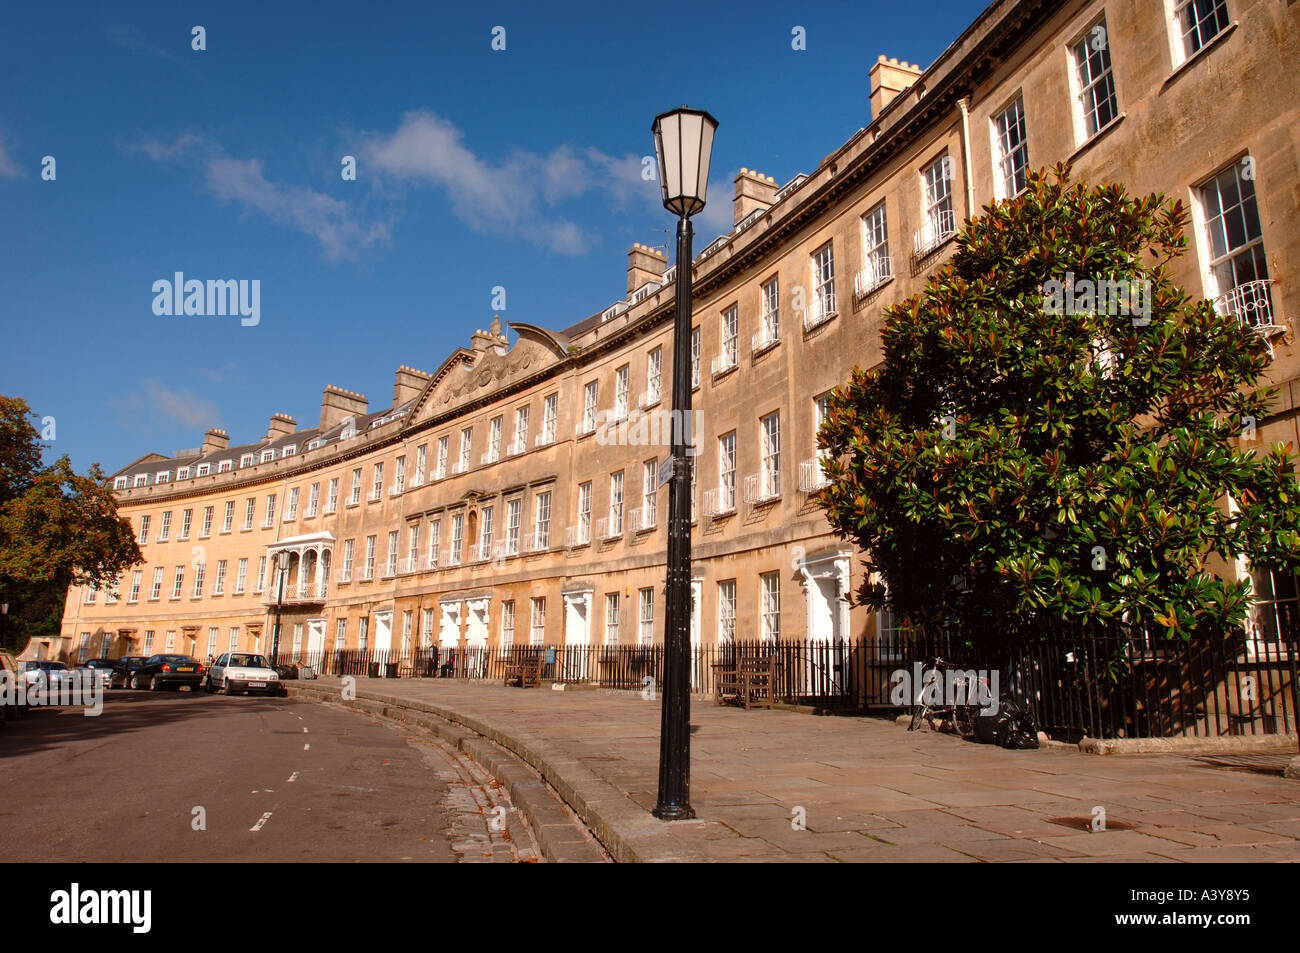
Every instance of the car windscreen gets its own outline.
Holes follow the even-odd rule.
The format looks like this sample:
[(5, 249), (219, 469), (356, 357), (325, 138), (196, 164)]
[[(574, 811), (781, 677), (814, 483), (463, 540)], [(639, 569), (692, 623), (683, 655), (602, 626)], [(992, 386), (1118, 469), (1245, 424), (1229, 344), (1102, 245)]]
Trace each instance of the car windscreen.
[(170, 655), (159, 656), (160, 661), (168, 663), (196, 664), (196, 660), (188, 656)]
[(58, 662), (42, 662), (40, 666), (43, 669), (49, 671), (57, 671), (66, 670), (64, 663)]
[(271, 667), (264, 656), (247, 654), (235, 654), (230, 657), (229, 666), (234, 667), (267, 668)]

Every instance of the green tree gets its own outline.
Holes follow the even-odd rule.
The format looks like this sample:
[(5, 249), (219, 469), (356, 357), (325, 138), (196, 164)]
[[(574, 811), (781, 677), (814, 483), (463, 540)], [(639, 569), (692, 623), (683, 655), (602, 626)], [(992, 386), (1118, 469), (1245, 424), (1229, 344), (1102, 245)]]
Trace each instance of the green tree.
[(66, 455), (47, 466), (43, 464), (39, 434), (31, 420), (35, 417), (23, 399), (0, 396), (0, 601), (9, 605), (8, 615), (0, 616), (0, 646), (20, 651), (31, 637), (57, 635), (68, 588), (73, 585), (111, 585), (124, 570), (142, 561), (129, 521), (117, 515), (116, 502), (97, 463), (85, 477), (74, 472)]
[[(867, 575), (858, 596), (865, 606), (892, 608), (912, 625), (929, 632), (954, 621), (980, 641), (995, 643), (1051, 618), (1096, 628), (1119, 618), (1152, 620), (1170, 636), (1238, 626), (1249, 604), (1248, 585), (1214, 571), (1217, 562), (1239, 556), (1291, 571), (1300, 566), (1300, 493), (1289, 448), (1250, 446), (1254, 425), (1265, 418), (1268, 393), (1255, 385), (1268, 362), (1254, 333), (1172, 284), (1169, 264), (1185, 251), (1185, 209), (1158, 194), (1134, 199), (1119, 185), (1071, 186), (1068, 166), (1029, 175), (1028, 189), (1017, 198), (986, 207), (960, 231), (954, 256), (931, 277), (922, 293), (885, 311), (884, 362), (870, 371), (857, 370), (834, 394), (818, 441), (832, 458), (824, 468), (831, 484), (818, 498), (833, 528), (865, 552)], [(1054, 294), (1072, 276), (1075, 281), (1121, 280), (1150, 293), (1100, 306)]]

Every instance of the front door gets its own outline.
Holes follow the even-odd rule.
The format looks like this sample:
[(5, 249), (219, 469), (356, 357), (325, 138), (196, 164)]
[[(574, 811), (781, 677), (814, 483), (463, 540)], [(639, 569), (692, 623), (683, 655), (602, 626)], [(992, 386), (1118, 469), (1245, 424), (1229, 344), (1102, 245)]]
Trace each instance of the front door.
[(565, 640), (564, 677), (568, 680), (582, 680), (588, 677), (588, 659), (590, 644), (589, 613), (591, 593), (587, 592), (565, 594)]
[(391, 647), (392, 627), (392, 611), (386, 610), (374, 614), (375, 626), (373, 645), (374, 649), (373, 660), (383, 666), (390, 660), (389, 655)]
[(308, 620), (308, 631), (307, 660), (311, 665), (319, 666), (323, 652), (326, 624), (326, 619)]

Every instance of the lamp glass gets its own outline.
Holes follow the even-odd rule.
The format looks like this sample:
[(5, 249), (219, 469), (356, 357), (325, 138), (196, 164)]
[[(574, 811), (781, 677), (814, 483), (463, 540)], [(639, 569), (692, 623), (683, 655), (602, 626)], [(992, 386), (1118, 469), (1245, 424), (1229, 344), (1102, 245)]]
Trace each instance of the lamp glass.
[(653, 128), (659, 168), (662, 198), (665, 209), (687, 218), (703, 210), (707, 199), (707, 185), (713, 141), (718, 121), (705, 111), (683, 107), (657, 116)]

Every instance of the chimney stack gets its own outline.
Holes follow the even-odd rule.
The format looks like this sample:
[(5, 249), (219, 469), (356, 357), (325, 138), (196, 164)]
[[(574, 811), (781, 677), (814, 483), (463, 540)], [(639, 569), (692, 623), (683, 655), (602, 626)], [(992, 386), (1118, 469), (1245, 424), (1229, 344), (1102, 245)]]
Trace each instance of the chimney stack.
[(296, 429), (296, 421), (291, 415), (276, 413), (270, 419), (266, 440), (273, 440), (294, 433)]
[(424, 388), (431, 375), (402, 364), (396, 371), (392, 407), (396, 408), (418, 396)]
[(502, 329), (499, 316), (495, 314), (488, 330), (478, 329), (471, 335), (471, 350), (480, 354), (485, 353), (490, 348), (495, 349), (504, 354), (508, 344), (508, 340)]
[(666, 257), (657, 250), (636, 242), (628, 252), (627, 292), (629, 296), (636, 290), (648, 282), (662, 280), (666, 267)]
[(909, 63), (881, 55), (869, 71), (871, 116), (872, 120), (876, 119), (888, 104), (917, 80), (924, 70), (918, 65)]
[(320, 427), (322, 431), (331, 429), (349, 417), (367, 414), (368, 408), (368, 399), (363, 395), (330, 385), (324, 389), (321, 408)]
[(203, 442), (200, 453), (204, 455), (220, 450), (226, 449), (229, 445), (229, 437), (226, 431), (214, 428), (212, 428), (205, 433)]
[(773, 178), (743, 167), (735, 180), (735, 195), (733, 207), (733, 225), (740, 222), (744, 217), (757, 209), (770, 208), (775, 202), (775, 197), (779, 187)]

